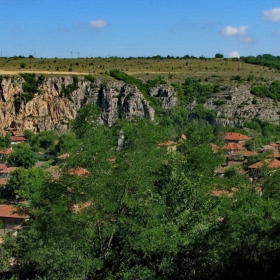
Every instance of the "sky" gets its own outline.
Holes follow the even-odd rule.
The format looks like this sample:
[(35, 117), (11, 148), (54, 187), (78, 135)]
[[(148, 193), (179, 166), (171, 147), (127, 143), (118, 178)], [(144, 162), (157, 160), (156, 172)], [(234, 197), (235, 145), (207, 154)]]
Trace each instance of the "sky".
[(214, 57), (216, 53), (220, 53), (227, 57), (234, 57), (264, 54), (280, 55), (280, 1), (268, 0), (110, 0), (0, 0), (0, 24), (1, 28), (0, 45), (1, 56), (5, 57), (19, 55), (51, 58), (52, 57), (64, 58), (87, 57), (108, 57), (112, 56), (125, 57), (145, 57), (158, 55), (165, 56), (181, 56), (188, 55), (210, 57)]

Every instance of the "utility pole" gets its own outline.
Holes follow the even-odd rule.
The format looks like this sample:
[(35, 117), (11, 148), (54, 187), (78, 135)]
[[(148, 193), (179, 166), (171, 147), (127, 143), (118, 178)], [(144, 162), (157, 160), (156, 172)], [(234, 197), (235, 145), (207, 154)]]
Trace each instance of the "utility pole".
[(72, 58), (72, 50), (71, 52), (71, 60)]

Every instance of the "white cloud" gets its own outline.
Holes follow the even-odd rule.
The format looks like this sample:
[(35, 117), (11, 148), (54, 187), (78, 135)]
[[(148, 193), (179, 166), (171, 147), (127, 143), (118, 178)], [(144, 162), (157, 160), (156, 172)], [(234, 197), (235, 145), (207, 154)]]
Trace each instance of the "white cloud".
[(239, 58), (240, 56), (239, 52), (235, 51), (228, 53), (227, 57), (230, 58)]
[(108, 22), (102, 19), (97, 19), (99, 20), (92, 20), (88, 23), (90, 27), (95, 28), (102, 28), (107, 26), (108, 24)]
[(223, 29), (222, 28), (222, 33), (226, 36), (233, 36), (237, 35), (239, 36), (243, 36), (247, 34), (248, 26), (244, 26), (236, 27), (228, 26)]
[(274, 8), (271, 10), (267, 10), (263, 11), (263, 18), (264, 20), (273, 21), (280, 21), (280, 8)]

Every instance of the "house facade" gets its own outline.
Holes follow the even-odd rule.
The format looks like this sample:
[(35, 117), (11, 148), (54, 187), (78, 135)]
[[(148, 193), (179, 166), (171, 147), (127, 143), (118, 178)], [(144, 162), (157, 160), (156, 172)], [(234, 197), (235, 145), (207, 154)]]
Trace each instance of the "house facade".
[(27, 215), (21, 215), (14, 206), (10, 205), (0, 205), (0, 219), (2, 223), (2, 228), (0, 228), (0, 236), (2, 236), (8, 232), (10, 232), (14, 230), (14, 228), (22, 225), (24, 221), (28, 219), (30, 217)]

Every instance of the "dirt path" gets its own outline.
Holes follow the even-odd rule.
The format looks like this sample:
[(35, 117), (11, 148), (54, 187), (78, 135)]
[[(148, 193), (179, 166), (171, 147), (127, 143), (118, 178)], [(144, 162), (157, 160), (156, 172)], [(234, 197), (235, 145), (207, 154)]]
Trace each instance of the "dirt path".
[(16, 71), (12, 70), (6, 70), (0, 69), (0, 75), (17, 75), (21, 73), (29, 73), (42, 74), (59, 75), (86, 75), (90, 74), (88, 72), (84, 73), (80, 72), (75, 72), (63, 71), (65, 72), (59, 71), (54, 71), (56, 72), (49, 71), (45, 71), (29, 70), (20, 70)]

